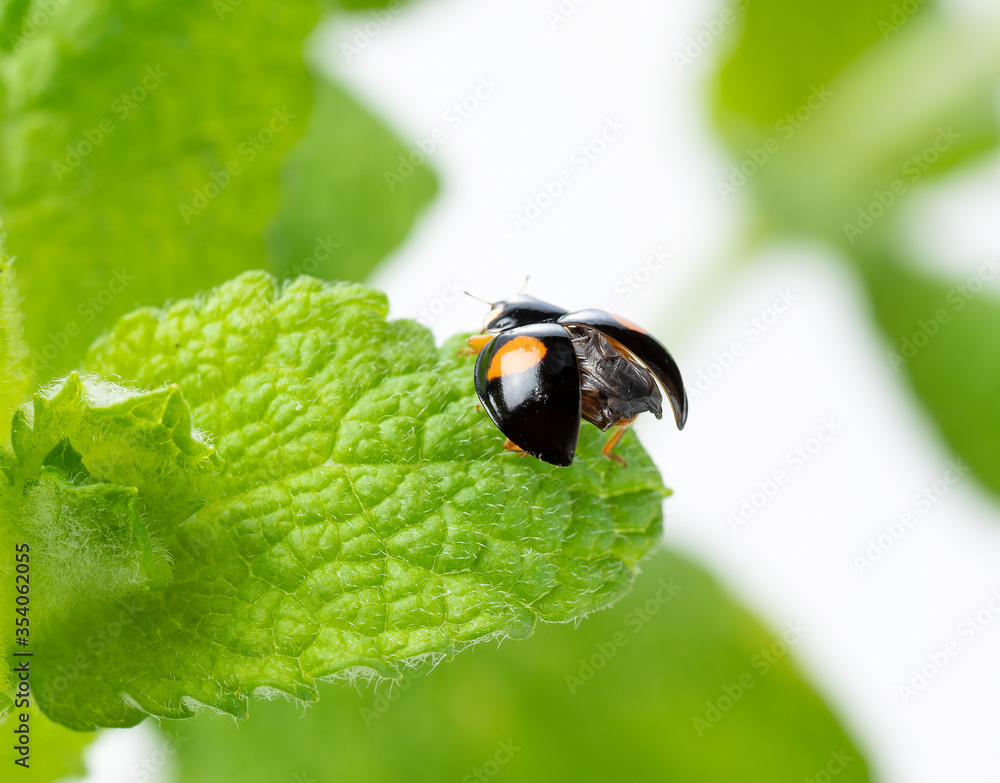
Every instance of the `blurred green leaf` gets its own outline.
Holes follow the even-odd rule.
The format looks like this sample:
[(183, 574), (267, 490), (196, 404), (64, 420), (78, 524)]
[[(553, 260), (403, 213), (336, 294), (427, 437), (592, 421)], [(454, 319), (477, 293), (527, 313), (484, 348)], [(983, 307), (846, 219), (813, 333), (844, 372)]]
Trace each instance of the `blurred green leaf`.
[(276, 208), (281, 162), (304, 129), (312, 103), (312, 85), (302, 55), (303, 42), (320, 17), (317, 2), (282, 3), (271, 0), (223, 0), (182, 4), (145, 0), (76, 0), (66, 3), (32, 0), (21, 15), (7, 14), (0, 42), (16, 41), (0, 66), (3, 96), (0, 193), (12, 254), (18, 256), (28, 341), (47, 376), (74, 368), (99, 330), (136, 305), (155, 304), (217, 284), (248, 268), (266, 266), (263, 230)]
[(290, 157), (283, 178), (283, 200), (276, 220), (269, 233), (272, 269), (278, 277), (293, 277), (302, 273), (330, 279), (361, 281), (368, 277), (375, 265), (405, 238), (418, 214), (432, 199), (436, 190), (436, 179), (427, 166), (416, 167), (410, 177), (389, 187), (385, 173), (398, 171), (399, 158), (411, 153), (343, 88), (317, 74), (314, 112), (305, 136)]
[(736, 161), (718, 186), (724, 200), (746, 189), (759, 235), (807, 234), (840, 246), (843, 258), (861, 265), (879, 323), (900, 351), (941, 308), (950, 321), (912, 360), (893, 364), (897, 371), (907, 373), (953, 449), (966, 460), (988, 486), (1000, 491), (1000, 420), (994, 417), (1000, 337), (996, 299), (984, 296), (952, 303), (961, 281), (941, 282), (901, 263), (901, 256), (890, 249), (898, 242), (900, 204), (935, 177), (996, 146), (1000, 137), (994, 99), (1000, 77), (1000, 18), (951, 16), (927, 3), (900, 4), (894, 0), (827, 5), (793, 3), (789, 0), (753, 0), (746, 8), (746, 25), (735, 51), (720, 70), (716, 100), (716, 121)]
[(970, 466), (985, 485), (1000, 495), (1000, 362), (1000, 299), (984, 287), (984, 281), (996, 280), (1000, 274), (1000, 256), (985, 259), (978, 272), (965, 280), (951, 282), (922, 273), (883, 254), (867, 258), (861, 269), (870, 292), (876, 319), (893, 344), (885, 359), (895, 372), (909, 377), (914, 388), (937, 421), (947, 442)]
[(722, 64), (718, 75), (716, 103), (717, 118), (726, 139), (738, 142), (743, 128), (754, 127), (754, 136), (767, 132), (787, 114), (806, 102), (815, 87), (829, 83), (863, 52), (884, 39), (885, 33), (879, 22), (891, 22), (898, 0), (843, 0), (837, 3), (804, 3), (797, 0), (736, 0), (731, 4), (741, 10), (742, 28), (735, 46)]
[[(22, 339), (21, 313), (10, 260), (5, 254), (5, 238), (0, 230), (0, 450), (9, 445), (10, 424), (16, 407), (25, 399), (30, 387), (27, 349)], [(0, 726), (13, 704), (12, 700), (14, 683), (8, 663), (8, 648), (12, 642), (11, 624), (0, 632)], [(13, 606), (16, 595), (14, 581), (8, 571), (6, 559), (13, 555), (8, 549), (0, 562), (0, 578), (4, 579), (0, 587), (0, 599), (6, 607)], [(4, 526), (0, 522), (0, 538), (4, 537)], [(0, 460), (0, 467), (10, 467)], [(7, 476), (0, 476), (1, 483)]]
[[(426, 675), (408, 674), (392, 687), (384, 682), (376, 692), (326, 688), (318, 705), (306, 712), (284, 701), (257, 704), (248, 720), (237, 727), (229, 720), (203, 715), (193, 723), (166, 725), (178, 749), (179, 783), (213, 783), (224, 778), (255, 782), (361, 780), (374, 783), (504, 780), (554, 782), (659, 780), (689, 783), (799, 783), (840, 768), (835, 780), (848, 783), (870, 780), (862, 754), (790, 662), (788, 645), (766, 632), (701, 569), (676, 555), (662, 554), (649, 561), (631, 596), (612, 609), (590, 616), (577, 627), (546, 625), (525, 643), (481, 647)], [(785, 632), (794, 645), (809, 630), (791, 626)]]
[[(11, 668), (9, 664), (9, 645), (6, 638), (0, 638), (0, 727), (4, 724), (13, 706), (13, 698), (15, 690), (15, 685)], [(13, 592), (8, 589), (3, 591), (2, 598), (9, 600), (13, 597)]]
[(22, 316), (11, 261), (5, 254), (3, 234), (0, 230), (0, 447), (9, 443), (10, 422), (15, 408), (26, 399), (30, 390), (31, 378), (28, 350), (23, 340)]
[[(320, 3), (282, 3), (275, 0), (226, 0), (180, 5), (148, 0), (75, 1), (33, 0), (6, 4), (0, 22), (0, 171), (0, 199), (25, 301), (25, 333), (43, 381), (76, 367), (91, 340), (123, 313), (138, 305), (156, 305), (218, 284), (244, 270), (269, 266), (266, 238), (275, 254), (274, 267), (286, 275), (331, 244), (335, 249), (315, 272), (332, 278), (365, 277), (375, 263), (402, 239), (418, 211), (433, 196), (433, 178), (425, 169), (394, 193), (384, 183), (383, 172), (404, 149), (374, 118), (325, 78), (312, 79), (303, 59), (303, 43), (319, 19)], [(308, 134), (288, 162), (288, 154), (308, 129)], [(279, 220), (269, 236), (266, 230), (277, 213)]]
[[(755, 200), (754, 207), (766, 233), (811, 233), (843, 245), (853, 244), (859, 234), (849, 228), (874, 211), (878, 221), (922, 181), (994, 146), (998, 139), (997, 117), (991, 102), (1000, 74), (997, 19), (957, 20), (922, 5), (908, 17), (897, 3), (819, 5), (790, 3), (786, 0), (755, 0), (746, 10), (747, 24), (736, 50), (719, 72), (716, 120), (735, 161), (717, 187), (725, 200), (746, 188)], [(893, 28), (884, 35), (878, 29), (887, 25)]]

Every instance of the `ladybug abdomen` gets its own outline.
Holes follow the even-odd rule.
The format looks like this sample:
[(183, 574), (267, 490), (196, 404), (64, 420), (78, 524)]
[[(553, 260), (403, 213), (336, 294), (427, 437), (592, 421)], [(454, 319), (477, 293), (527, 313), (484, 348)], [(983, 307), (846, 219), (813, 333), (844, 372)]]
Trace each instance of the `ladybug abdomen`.
[(652, 412), (658, 419), (662, 417), (662, 396), (650, 371), (641, 364), (625, 354), (599, 332), (586, 328), (568, 327), (580, 368), (582, 392), (582, 418), (605, 430), (621, 422), (632, 419), (644, 412)]

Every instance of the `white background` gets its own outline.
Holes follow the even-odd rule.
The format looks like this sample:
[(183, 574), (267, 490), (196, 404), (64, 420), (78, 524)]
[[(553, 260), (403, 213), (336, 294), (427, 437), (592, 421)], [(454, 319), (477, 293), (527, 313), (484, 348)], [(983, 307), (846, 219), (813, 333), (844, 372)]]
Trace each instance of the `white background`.
[[(741, 216), (739, 196), (723, 201), (716, 187), (731, 165), (714, 140), (705, 106), (706, 80), (726, 40), (713, 40), (692, 64), (679, 69), (673, 58), (721, 9), (689, 0), (672, 2), (421, 0), (381, 25), (366, 13), (349, 16), (317, 38), (327, 65), (410, 143), (444, 132), (430, 158), (442, 191), (409, 240), (373, 280), (391, 297), (393, 317), (423, 317), (439, 338), (479, 328), (486, 307), (450, 291), (465, 288), (490, 301), (515, 293), (530, 273), (529, 293), (574, 308), (605, 306), (651, 328), (667, 343), (692, 386), (704, 371), (717, 377), (692, 394), (690, 422), (684, 433), (649, 417), (637, 429), (676, 493), (668, 502), (668, 544), (693, 554), (776, 631), (797, 620), (808, 628), (795, 657), (866, 753), (877, 780), (899, 783), (1000, 781), (1000, 615), (988, 611), (992, 591), (1000, 590), (1000, 508), (967, 476), (921, 515), (913, 498), (940, 478), (952, 456), (885, 356), (889, 348), (872, 328), (861, 288), (824, 248), (804, 245), (769, 248), (750, 265), (733, 266)], [(915, 246), (965, 278), (999, 253), (1000, 161), (921, 195), (909, 205)], [(129, 780), (125, 759), (154, 753), (158, 743), (150, 730), (106, 734), (90, 757), (95, 781)], [(951, 641), (958, 654), (907, 704), (897, 689)], [(748, 523), (734, 531), (727, 518), (782, 469), (789, 480)], [(876, 564), (859, 572), (856, 560), (903, 512), (919, 515)], [(529, 226), (518, 229), (512, 219), (567, 169), (573, 180)], [(574, 156), (612, 121), (627, 126), (584, 171)], [(797, 470), (787, 455), (805, 447), (829, 419), (839, 431)], [(471, 101), (482, 79), (497, 85), (458, 123), (452, 105)], [(964, 621), (982, 609), (988, 621), (970, 640)], [(376, 34), (358, 52), (341, 49), (367, 27)], [(728, 369), (712, 368), (735, 343), (742, 349)], [(553, 27), (548, 10), (576, 9)], [(765, 332), (747, 326), (755, 318), (771, 321)]]

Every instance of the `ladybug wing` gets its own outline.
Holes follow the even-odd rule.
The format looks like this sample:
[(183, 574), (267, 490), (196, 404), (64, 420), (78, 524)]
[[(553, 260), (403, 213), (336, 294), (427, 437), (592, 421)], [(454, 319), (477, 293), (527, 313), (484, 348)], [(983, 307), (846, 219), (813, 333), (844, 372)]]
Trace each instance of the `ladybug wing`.
[(678, 428), (684, 429), (688, 413), (688, 401), (680, 371), (675, 361), (665, 347), (647, 331), (625, 319), (597, 309), (589, 309), (567, 314), (557, 320), (558, 324), (593, 328), (616, 343), (649, 369), (664, 388), (671, 402)]
[(551, 464), (565, 466), (573, 461), (580, 428), (582, 399), (580, 370), (571, 339), (563, 327), (552, 323), (530, 325), (505, 331), (491, 340), (478, 356), (475, 371), (475, 385), (478, 396), (493, 422), (520, 449)]

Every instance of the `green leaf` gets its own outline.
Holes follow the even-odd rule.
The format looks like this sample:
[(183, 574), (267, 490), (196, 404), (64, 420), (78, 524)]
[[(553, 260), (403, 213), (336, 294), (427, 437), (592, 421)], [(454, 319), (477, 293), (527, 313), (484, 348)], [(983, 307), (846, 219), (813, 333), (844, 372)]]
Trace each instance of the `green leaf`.
[[(842, 245), (851, 244), (869, 228), (861, 213), (873, 206), (879, 219), (918, 184), (996, 145), (1000, 134), (991, 101), (1000, 75), (1000, 50), (994, 45), (999, 31), (994, 20), (958, 20), (924, 7), (908, 17), (895, 2), (824, 5), (791, 3), (787, 0), (762, 0), (747, 6), (745, 29), (736, 50), (720, 71), (716, 108), (717, 123), (736, 159), (728, 176), (719, 181), (719, 190), (725, 199), (747, 186), (755, 198), (758, 216), (765, 231), (814, 233)], [(864, 230), (848, 230), (860, 220)]]
[[(994, 101), (1000, 75), (999, 20), (950, 15), (924, 3), (911, 12), (891, 0), (825, 5), (792, 3), (788, 0), (757, 0), (746, 7), (746, 26), (736, 50), (720, 71), (716, 110), (717, 123), (737, 160), (718, 188), (725, 199), (747, 187), (759, 235), (807, 234), (841, 247), (841, 258), (860, 265), (873, 300), (878, 321), (899, 352), (892, 367), (910, 376), (914, 389), (937, 421), (946, 440), (991, 489), (998, 490), (997, 422), (991, 417), (997, 390), (996, 301), (988, 296), (952, 302), (961, 281), (942, 282), (901, 264), (902, 253), (897, 252), (902, 201), (935, 177), (995, 146), (1000, 138)], [(903, 356), (908, 340), (921, 339), (921, 325), (941, 308), (950, 323), (911, 359)]]
[(869, 256), (861, 267), (878, 323), (890, 339), (892, 349), (885, 354), (889, 368), (909, 378), (915, 391), (931, 412), (950, 447), (965, 461), (988, 488), (1000, 495), (1000, 410), (996, 404), (1000, 394), (1000, 299), (983, 287), (983, 280), (995, 279), (1000, 269), (998, 257), (986, 259), (977, 274), (956, 282), (933, 277), (898, 262), (887, 254)]
[(290, 156), (284, 176), (282, 205), (268, 235), (272, 271), (281, 278), (294, 277), (303, 273), (328, 279), (363, 281), (381, 259), (402, 242), (419, 213), (436, 194), (436, 179), (426, 166), (417, 167), (409, 178), (387, 182), (387, 173), (394, 174), (411, 151), (340, 86), (317, 73), (315, 107), (305, 137)]
[(486, 645), (425, 676), (407, 675), (390, 688), (324, 691), (320, 703), (306, 713), (282, 701), (258, 705), (249, 720), (237, 727), (230, 721), (205, 715), (192, 724), (168, 724), (166, 730), (176, 743), (180, 783), (206, 783), (228, 777), (252, 783), (280, 780), (426, 781), (499, 779), (523, 781), (683, 781), (687, 783), (801, 783), (838, 768), (834, 753), (850, 758), (835, 779), (847, 783), (870, 780), (862, 754), (792, 664), (786, 639), (798, 644), (810, 629), (789, 625), (782, 640), (766, 632), (701, 569), (676, 555), (665, 554), (648, 561), (633, 593), (618, 605), (584, 620), (579, 627), (545, 627), (529, 641), (495, 648)]
[[(306, 271), (339, 279), (363, 278), (401, 240), (434, 191), (434, 177), (424, 168), (394, 190), (386, 186), (385, 175), (407, 151), (377, 120), (324, 75), (310, 76), (303, 58), (303, 43), (319, 19), (320, 3), (281, 4), (272, 0), (225, 0), (183, 5), (135, 0), (7, 3), (0, 18), (0, 130), (1, 201), (13, 254), (46, 262), (22, 264), (21, 274), (26, 303), (26, 335), (43, 380), (76, 368), (89, 342), (127, 310), (189, 295), (253, 268), (271, 267), (284, 277)], [(401, 4), (391, 2), (386, 13), (398, 14)]]
[(20, 302), (16, 289), (11, 261), (4, 254), (4, 237), (0, 233), (0, 434), (0, 448), (6, 445), (13, 411), (27, 397), (30, 387), (31, 376), (28, 358), (28, 350), (22, 338), (22, 318), (19, 307)]
[(164, 592), (136, 596), (124, 623), (121, 608), (70, 616), (45, 642), (35, 681), (48, 685), (95, 631), (117, 622), (121, 633), (88, 662), (87, 674), (70, 690), (39, 687), (39, 701), (51, 718), (75, 728), (134, 724), (147, 714), (187, 718), (199, 703), (242, 717), (254, 692), (282, 692), (304, 700), (315, 699), (317, 681), (360, 672), (389, 678), (420, 661), (451, 657), (466, 645), (491, 637), (526, 638), (538, 620), (569, 621), (614, 602), (628, 590), (640, 559), (659, 538), (664, 490), (654, 464), (631, 436), (621, 451), (631, 465), (625, 470), (600, 456), (602, 433), (587, 426), (575, 465), (565, 470), (503, 451), (502, 437), (476, 405), (471, 356), (460, 355), (461, 339), (437, 350), (429, 331), (410, 321), (387, 322), (385, 296), (358, 285), (328, 284), (303, 276), (281, 290), (264, 273), (249, 273), (197, 299), (132, 313), (93, 346), (88, 370), (150, 389), (176, 384), (191, 407), (193, 425), (210, 433), (224, 463), (201, 508), (183, 522), (158, 529), (173, 561), (173, 580)]
[[(15, 684), (11, 668), (8, 662), (9, 654), (8, 639), (0, 637), (0, 726), (4, 725), (14, 704)], [(3, 591), (2, 598), (9, 601), (14, 597), (14, 593), (8, 589)]]
[(266, 265), (264, 230), (277, 208), (282, 161), (303, 132), (311, 109), (313, 87), (302, 56), (303, 41), (319, 19), (318, 2), (282, 3), (271, 0), (217, 0), (195, 3), (131, 0), (54, 2), (35, 0), (29, 3), (7, 3), (0, 28), (0, 41), (7, 50), (0, 62), (1, 202), (12, 254), (26, 260), (18, 269), (26, 311), (26, 337), (46, 378), (76, 368), (89, 342), (120, 315), (140, 304), (157, 304), (221, 282), (242, 271)]
[[(15, 408), (22, 402), (28, 391), (30, 376), (27, 359), (28, 353), (22, 339), (21, 317), (10, 258), (5, 255), (5, 238), (0, 233), (0, 456), (9, 444), (10, 425)], [(7, 661), (8, 646), (11, 642), (9, 626), (0, 633), (0, 726), (13, 705), (14, 684)], [(4, 568), (0, 572), (5, 581), (0, 587), (0, 600), (7, 606), (14, 606), (15, 593), (12, 575)], [(1, 482), (11, 467), (10, 460), (0, 457), (0, 467), (4, 472), (0, 477)]]
[[(3, 548), (2, 575), (13, 584), (15, 546), (29, 545), (31, 583), (44, 586), (30, 592), (31, 639), (37, 640), (56, 633), (66, 615), (105, 611), (131, 595), (164, 588), (170, 579), (169, 559), (161, 537), (163, 531), (184, 521), (201, 506), (220, 461), (212, 448), (193, 437), (189, 412), (176, 386), (152, 393), (137, 392), (74, 374), (63, 383), (35, 396), (32, 408), (19, 409), (12, 426), (13, 453), (4, 456), (6, 480), (0, 487), (0, 544)], [(12, 643), (12, 625), (1, 630), (8, 645)]]
[(77, 610), (82, 596), (88, 602), (105, 603), (146, 589), (151, 580), (162, 584), (169, 576), (169, 566), (155, 553), (148, 531), (142, 523), (137, 508), (137, 489), (104, 483), (74, 485), (60, 470), (45, 467), (36, 483), (28, 490), (18, 512), (24, 520), (23, 537), (30, 542), (40, 565), (36, 567), (36, 579), (45, 586), (33, 601), (37, 632), (69, 609)]
[(192, 431), (191, 412), (176, 384), (153, 392), (139, 392), (73, 373), (63, 384), (35, 397), (32, 411), (19, 410), (12, 428), (15, 462), (15, 489), (20, 490), (37, 477), (46, 465), (66, 472), (81, 472), (71, 466), (83, 466), (84, 476), (74, 479), (81, 483), (90, 479), (138, 489), (142, 504), (141, 512), (157, 529), (177, 524), (199, 509), (220, 464), (214, 447), (204, 443), (200, 435)]
[(829, 83), (862, 53), (885, 39), (888, 30), (879, 23), (891, 24), (897, 0), (847, 0), (834, 4), (797, 2), (793, 0), (736, 0), (742, 24), (738, 40), (720, 67), (716, 91), (717, 118), (730, 140), (743, 127), (752, 125), (758, 133), (768, 131), (789, 112), (806, 102), (815, 87)]
[[(49, 781), (82, 771), (81, 750), (92, 738), (55, 725), (34, 708), (14, 703), (13, 666), (30, 661), (33, 699), (72, 688), (111, 637), (120, 634), (120, 622), (94, 628), (50, 678), (42, 676), (45, 639), (57, 635), (66, 617), (121, 613), (122, 599), (164, 587), (171, 577), (168, 557), (161, 542), (150, 531), (188, 516), (199, 506), (205, 483), (218, 466), (213, 450), (191, 437), (190, 418), (176, 388), (152, 393), (135, 392), (76, 375), (36, 396), (31, 407), (18, 411), (12, 426), (13, 453), (3, 452), (4, 477), (0, 484), (0, 590), (4, 606), (15, 607), (15, 596), (27, 595), (26, 614), (8, 617), (0, 631), (0, 724), (5, 716), (13, 731), (28, 717), (32, 751), (30, 771), (18, 775), (25, 780)], [(14, 620), (28, 619), (26, 645), (14, 647)], [(8, 770), (18, 756), (12, 743), (5, 743), (0, 759)], [(20, 584), (29, 591), (15, 594), (15, 565), (29, 568)], [(31, 658), (11, 656), (13, 650), (31, 652)]]

